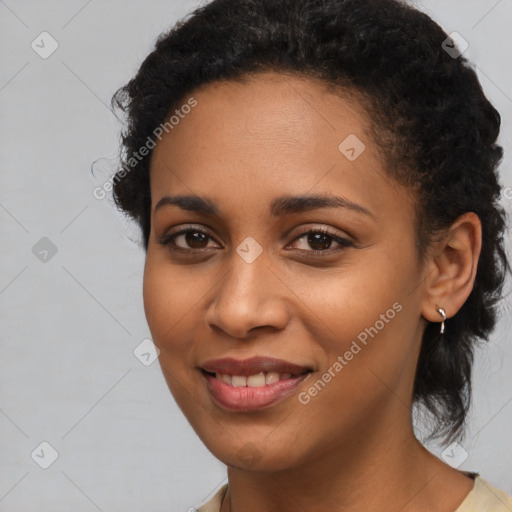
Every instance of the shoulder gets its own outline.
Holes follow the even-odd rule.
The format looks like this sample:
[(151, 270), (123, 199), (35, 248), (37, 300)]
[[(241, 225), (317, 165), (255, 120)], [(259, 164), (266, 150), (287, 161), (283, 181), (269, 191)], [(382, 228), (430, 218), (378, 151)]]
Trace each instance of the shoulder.
[[(512, 497), (501, 490), (496, 488), (480, 476), (476, 474), (475, 479), (475, 483), (473, 488), (455, 512), (512, 512)], [(219, 512), (221, 503), (227, 488), (228, 484), (224, 484), (210, 500), (198, 508), (196, 512)]]
[(501, 490), (496, 488), (477, 474), (473, 488), (455, 512), (512, 512), (512, 497)]
[(221, 503), (225, 493), (227, 490), (228, 483), (224, 484), (210, 500), (198, 508), (196, 512), (219, 512)]

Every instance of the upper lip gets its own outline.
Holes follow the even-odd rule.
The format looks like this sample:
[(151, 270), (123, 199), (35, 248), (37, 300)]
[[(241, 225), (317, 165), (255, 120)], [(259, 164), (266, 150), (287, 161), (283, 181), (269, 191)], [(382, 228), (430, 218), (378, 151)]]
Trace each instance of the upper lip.
[(284, 360), (259, 356), (241, 360), (232, 358), (225, 358), (210, 360), (200, 367), (207, 372), (223, 374), (235, 376), (248, 376), (257, 374), (261, 372), (265, 372), (288, 373), (292, 375), (299, 375), (312, 370), (305, 366), (301, 366)]

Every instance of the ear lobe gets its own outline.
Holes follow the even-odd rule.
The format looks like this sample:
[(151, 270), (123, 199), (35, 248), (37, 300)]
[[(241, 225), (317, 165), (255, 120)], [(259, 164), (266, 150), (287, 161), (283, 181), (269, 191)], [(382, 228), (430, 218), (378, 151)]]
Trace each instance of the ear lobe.
[(422, 315), (431, 322), (442, 322), (442, 317), (437, 308), (442, 308), (446, 313), (447, 318), (454, 316), (467, 299), (473, 287), (481, 249), (482, 240), (481, 223), (479, 217), (473, 212), (468, 212), (459, 217), (452, 225), (440, 241), (435, 243), (429, 266), (431, 269), (425, 281), (425, 298), (422, 309)]

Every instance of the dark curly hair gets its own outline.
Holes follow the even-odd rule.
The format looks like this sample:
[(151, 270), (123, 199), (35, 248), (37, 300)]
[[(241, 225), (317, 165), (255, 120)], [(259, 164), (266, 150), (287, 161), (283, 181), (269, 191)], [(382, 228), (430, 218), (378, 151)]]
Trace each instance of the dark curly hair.
[(113, 182), (113, 196), (116, 206), (140, 225), (147, 252), (150, 231), (151, 207), (149, 172), (151, 156), (133, 161), (133, 155), (154, 136), (155, 130), (198, 87), (220, 80), (239, 80), (261, 71), (274, 71), (318, 79), (337, 90), (356, 94), (372, 120), (372, 132), (390, 176), (414, 191), (416, 199), (416, 228), (419, 260), (423, 261), (434, 238), (465, 212), (476, 212), (482, 224), (483, 241), (473, 290), (459, 312), (447, 322), (445, 335), (438, 336), (439, 324), (429, 324), (425, 329), (414, 382), (413, 403), (424, 407), (435, 423), (429, 438), (442, 438), (447, 443), (465, 436), (464, 427), (471, 400), (471, 377), (474, 345), (488, 337), (496, 323), (498, 302), (510, 267), (504, 247), (505, 213), (498, 203), (501, 191), (497, 169), (504, 151), (497, 143), (501, 116), (486, 98), (474, 70), (463, 56), (445, 51), (448, 35), (430, 17), (398, 0), (214, 0), (195, 11), (159, 37), (134, 78), (116, 92), (112, 99), (112, 107), (123, 112), (127, 120), (122, 136), (120, 167)]

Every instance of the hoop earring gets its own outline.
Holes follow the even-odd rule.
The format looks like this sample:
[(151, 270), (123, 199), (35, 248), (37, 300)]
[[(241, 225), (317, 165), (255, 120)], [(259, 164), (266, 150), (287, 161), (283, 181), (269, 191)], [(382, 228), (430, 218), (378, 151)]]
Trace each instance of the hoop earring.
[(442, 319), (440, 330), (440, 334), (443, 334), (445, 330), (445, 321), (447, 318), (445, 310), (443, 308), (437, 307), (436, 309), (438, 313), (442, 316), (443, 320)]

